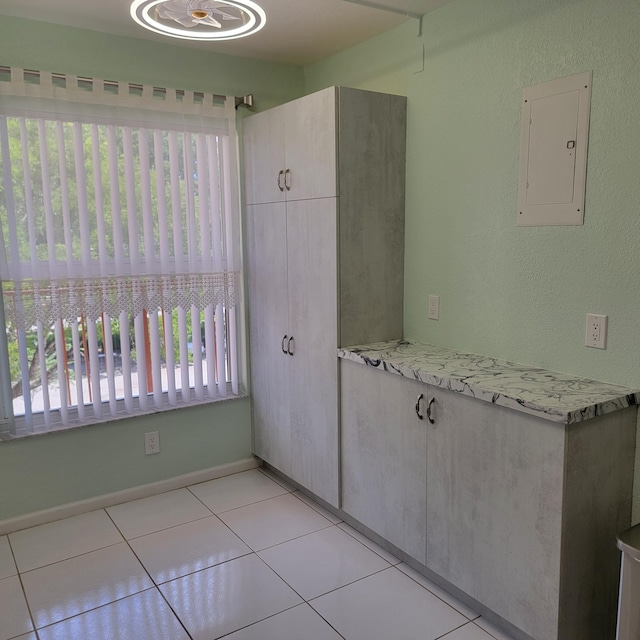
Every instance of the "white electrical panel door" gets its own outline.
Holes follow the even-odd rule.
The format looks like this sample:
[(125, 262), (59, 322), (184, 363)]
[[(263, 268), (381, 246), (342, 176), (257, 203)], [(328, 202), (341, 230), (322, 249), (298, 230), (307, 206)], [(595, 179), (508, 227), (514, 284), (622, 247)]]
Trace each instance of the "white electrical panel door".
[(523, 89), (523, 96), (518, 214), (518, 226), (563, 225), (583, 225), (590, 100), (592, 73), (587, 72)]

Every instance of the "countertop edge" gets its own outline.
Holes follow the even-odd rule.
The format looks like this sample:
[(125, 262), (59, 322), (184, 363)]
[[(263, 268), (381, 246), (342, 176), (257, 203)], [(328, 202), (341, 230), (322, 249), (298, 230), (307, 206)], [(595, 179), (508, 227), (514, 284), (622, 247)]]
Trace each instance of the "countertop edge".
[[(593, 418), (627, 408), (640, 405), (640, 392), (630, 389), (619, 397), (596, 403), (587, 403), (581, 406), (564, 409), (546, 406), (482, 387), (456, 378), (439, 375), (424, 369), (417, 369), (393, 362), (393, 358), (385, 359), (374, 358), (359, 352), (366, 351), (366, 345), (355, 347), (357, 351), (348, 348), (338, 348), (338, 358), (361, 364), (448, 390), (558, 423), (566, 425), (575, 424)], [(420, 343), (407, 343), (403, 341), (393, 341), (388, 343), (390, 347), (394, 344), (413, 344), (419, 347)], [(532, 368), (533, 372), (541, 370)]]

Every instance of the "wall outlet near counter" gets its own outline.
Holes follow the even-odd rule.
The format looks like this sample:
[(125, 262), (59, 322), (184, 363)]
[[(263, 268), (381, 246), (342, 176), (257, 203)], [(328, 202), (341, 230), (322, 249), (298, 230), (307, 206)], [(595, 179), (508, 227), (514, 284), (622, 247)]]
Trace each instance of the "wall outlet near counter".
[(606, 349), (607, 325), (608, 316), (595, 314), (587, 314), (585, 346), (600, 349)]
[(439, 320), (439, 303), (440, 297), (436, 295), (428, 295), (428, 319)]

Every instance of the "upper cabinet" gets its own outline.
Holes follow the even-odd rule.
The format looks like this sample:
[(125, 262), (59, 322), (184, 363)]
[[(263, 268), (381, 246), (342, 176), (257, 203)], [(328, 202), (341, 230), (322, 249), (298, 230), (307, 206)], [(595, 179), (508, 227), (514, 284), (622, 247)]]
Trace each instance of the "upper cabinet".
[(245, 120), (243, 135), (246, 149), (252, 150), (245, 157), (246, 193), (247, 204), (257, 204), (337, 196), (336, 163), (336, 90), (332, 87), (251, 117)]

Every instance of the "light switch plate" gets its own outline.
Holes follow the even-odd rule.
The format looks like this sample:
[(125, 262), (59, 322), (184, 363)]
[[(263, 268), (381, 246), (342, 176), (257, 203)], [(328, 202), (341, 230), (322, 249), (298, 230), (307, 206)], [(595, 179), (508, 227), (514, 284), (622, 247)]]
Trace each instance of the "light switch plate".
[(439, 320), (439, 296), (435, 295), (429, 295), (428, 300), (428, 319)]

